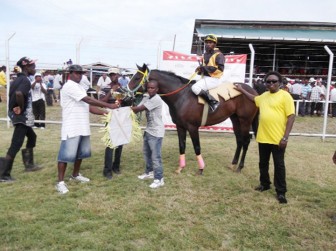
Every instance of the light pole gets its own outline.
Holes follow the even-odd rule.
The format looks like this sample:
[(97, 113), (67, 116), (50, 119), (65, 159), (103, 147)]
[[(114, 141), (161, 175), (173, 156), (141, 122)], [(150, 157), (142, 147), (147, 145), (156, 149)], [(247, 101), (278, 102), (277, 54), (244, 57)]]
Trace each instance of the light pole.
[(17, 33), (15, 32), (5, 41), (6, 45), (6, 76), (7, 100), (7, 128), (11, 127), (10, 126), (10, 121), (8, 116), (9, 106), (9, 98), (10, 80), (10, 76), (9, 59), (9, 42), (12, 37)]
[(76, 48), (76, 64), (80, 64), (80, 46), (83, 40), (83, 38), (81, 38), (81, 39), (77, 45)]

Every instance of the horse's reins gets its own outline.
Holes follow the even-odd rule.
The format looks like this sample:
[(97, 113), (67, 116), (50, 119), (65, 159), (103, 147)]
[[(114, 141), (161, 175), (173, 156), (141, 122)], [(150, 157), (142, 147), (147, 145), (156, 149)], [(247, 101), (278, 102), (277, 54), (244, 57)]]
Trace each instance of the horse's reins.
[(173, 95), (184, 89), (190, 84), (193, 79), (197, 74), (197, 72), (195, 72), (189, 79), (188, 83), (181, 87), (176, 90), (169, 93), (163, 94), (158, 94), (161, 96), (168, 96)]
[[(131, 90), (130, 90), (128, 85), (127, 84), (127, 89), (131, 92), (135, 93), (144, 83), (148, 82), (149, 76), (149, 75), (147, 68), (145, 72), (143, 72), (139, 70), (137, 72), (141, 73), (143, 76), (140, 83), (138, 85), (135, 89)], [(191, 82), (193, 79), (197, 74), (197, 72), (195, 72), (189, 79), (188, 83), (181, 87), (176, 90), (173, 91), (165, 94), (158, 94), (161, 96), (168, 96), (173, 95), (181, 91), (187, 87)]]

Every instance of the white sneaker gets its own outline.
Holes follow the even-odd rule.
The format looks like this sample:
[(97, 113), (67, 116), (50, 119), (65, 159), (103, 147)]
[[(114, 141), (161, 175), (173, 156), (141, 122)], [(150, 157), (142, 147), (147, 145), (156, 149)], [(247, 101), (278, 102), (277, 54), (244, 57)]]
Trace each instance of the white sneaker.
[(161, 186), (164, 186), (164, 179), (162, 178), (161, 180), (155, 179), (153, 183), (148, 187), (152, 188), (157, 188)]
[(70, 180), (73, 180), (78, 181), (82, 183), (85, 183), (90, 181), (90, 179), (83, 176), (79, 173), (78, 176), (74, 177), (75, 176), (70, 176)]
[(68, 191), (69, 193), (69, 191), (66, 184), (65, 185), (64, 181), (60, 181), (62, 182), (58, 182), (55, 187), (57, 191), (61, 194), (66, 194)]
[(145, 173), (143, 174), (138, 176), (138, 178), (142, 180), (147, 179), (153, 179), (154, 178), (154, 174), (152, 170), (151, 172), (147, 173), (149, 174)]

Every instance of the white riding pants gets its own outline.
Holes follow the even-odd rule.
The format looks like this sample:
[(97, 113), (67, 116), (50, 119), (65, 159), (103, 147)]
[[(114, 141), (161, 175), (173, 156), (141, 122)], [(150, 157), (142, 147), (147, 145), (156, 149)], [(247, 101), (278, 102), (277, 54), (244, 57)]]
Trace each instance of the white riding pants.
[(215, 88), (221, 84), (221, 83), (220, 79), (216, 78), (208, 77), (209, 76), (204, 76), (199, 80), (192, 86), (192, 90), (195, 95), (199, 95), (199, 94), (202, 90), (207, 91), (211, 89)]

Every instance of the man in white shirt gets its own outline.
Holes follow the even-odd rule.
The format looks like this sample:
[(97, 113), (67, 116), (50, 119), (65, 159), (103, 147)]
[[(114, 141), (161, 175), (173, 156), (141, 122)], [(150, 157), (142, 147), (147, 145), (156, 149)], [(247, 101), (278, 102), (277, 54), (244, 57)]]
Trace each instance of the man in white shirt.
[[(45, 98), (45, 94), (47, 94), (47, 88), (45, 84), (42, 80), (42, 77), (40, 73), (36, 73), (35, 76), (35, 81), (33, 81), (31, 85), (32, 95), (32, 101), (33, 115), (34, 113), (35, 120), (45, 120), (46, 112)], [(45, 128), (45, 123), (36, 123), (35, 121), (33, 129), (34, 128), (46, 129)]]
[(68, 67), (69, 74), (69, 79), (63, 86), (61, 90), (62, 123), (61, 139), (62, 139), (58, 156), (58, 182), (55, 189), (61, 194), (65, 194), (69, 191), (64, 181), (64, 177), (68, 162), (74, 163), (74, 168), (70, 179), (84, 183), (85, 182), (89, 182), (91, 180), (79, 174), (82, 159), (91, 157), (90, 136), (89, 112), (100, 115), (106, 114), (107, 112), (96, 108), (98, 107), (114, 109), (119, 107), (119, 104), (110, 104), (95, 99), (88, 96), (84, 87), (80, 83), (84, 72), (81, 66), (77, 65), (72, 65)]
[(108, 87), (111, 82), (111, 79), (106, 75), (108, 74), (104, 73), (103, 74), (99, 79), (97, 85), (97, 91), (98, 95), (100, 90)]

